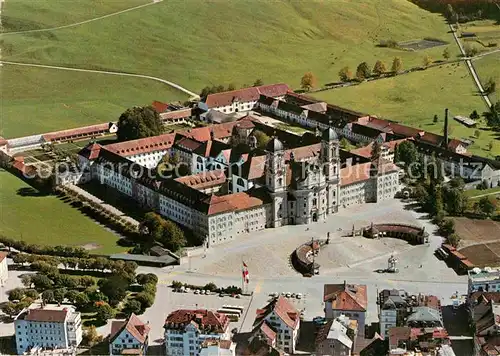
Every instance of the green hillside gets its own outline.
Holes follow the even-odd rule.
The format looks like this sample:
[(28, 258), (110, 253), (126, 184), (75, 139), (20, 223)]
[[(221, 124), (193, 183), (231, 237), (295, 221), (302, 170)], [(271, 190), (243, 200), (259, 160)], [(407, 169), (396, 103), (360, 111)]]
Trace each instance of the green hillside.
[[(111, 69), (158, 76), (178, 83), (192, 90), (198, 90), (208, 84), (217, 83), (243, 85), (261, 77), (266, 82), (283, 81), (297, 87), (303, 73), (310, 70), (314, 72), (321, 83), (336, 81), (338, 70), (345, 65), (356, 66), (359, 62), (382, 59), (388, 62), (395, 56), (401, 56), (406, 66), (420, 64), (427, 53), (436, 59), (441, 58), (442, 47), (415, 52), (375, 47), (382, 40), (394, 39), (398, 41), (434, 37), (452, 41), (442, 17), (423, 10), (405, 0), (361, 0), (299, 1), (233, 0), (199, 1), (169, 0), (147, 7), (76, 27), (48, 32), (5, 36), (4, 59), (49, 64)], [(15, 1), (5, 8), (6, 16), (15, 15)], [(78, 12), (79, 3), (68, 11)], [(455, 47), (451, 46), (452, 54), (456, 54)]]
[[(441, 134), (443, 125), (444, 108), (449, 108), (451, 117), (457, 115), (468, 116), (474, 109), (480, 113), (485, 110), (485, 104), (477, 94), (477, 90), (470, 75), (464, 63), (446, 65), (412, 73), (361, 84), (356, 86), (325, 91), (314, 94), (316, 98), (354, 109), (421, 128), (424, 130)], [(479, 138), (473, 137), (476, 129), (468, 128), (450, 119), (450, 133), (452, 137), (471, 139), (476, 142), (468, 149), (480, 155), (493, 157), (500, 154), (500, 144), (496, 138), (496, 133), (484, 128), (480, 131)], [(490, 142), (494, 142), (494, 148), (490, 152), (487, 148)], [(437, 114), (439, 118), (438, 123), (433, 123), (433, 117)]]

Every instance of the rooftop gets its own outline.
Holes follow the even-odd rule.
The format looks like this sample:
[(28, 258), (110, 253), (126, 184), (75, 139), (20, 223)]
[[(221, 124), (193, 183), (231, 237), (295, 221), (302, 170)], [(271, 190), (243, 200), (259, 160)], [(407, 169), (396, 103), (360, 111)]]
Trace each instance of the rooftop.
[(343, 284), (325, 284), (324, 289), (324, 302), (331, 301), (333, 310), (360, 311), (367, 311), (367, 289), (366, 285), (348, 284), (344, 282)]
[(136, 315), (132, 313), (130, 317), (126, 320), (122, 321), (113, 321), (111, 327), (110, 340), (113, 341), (117, 337), (118, 337), (123, 330), (127, 330), (138, 342), (143, 343), (146, 341), (150, 328), (147, 324), (143, 323)]
[(267, 305), (262, 309), (258, 309), (256, 318), (254, 324), (255, 325), (259, 324), (266, 316), (273, 312), (290, 328), (296, 328), (299, 322), (299, 313), (297, 310), (288, 300), (281, 296), (275, 298)]
[(180, 309), (169, 314), (166, 318), (164, 328), (167, 329), (184, 329), (188, 324), (192, 324), (202, 331), (208, 331), (211, 333), (223, 333), (227, 330), (229, 323), (228, 317), (224, 314), (211, 311), (204, 309), (189, 310), (185, 309)]

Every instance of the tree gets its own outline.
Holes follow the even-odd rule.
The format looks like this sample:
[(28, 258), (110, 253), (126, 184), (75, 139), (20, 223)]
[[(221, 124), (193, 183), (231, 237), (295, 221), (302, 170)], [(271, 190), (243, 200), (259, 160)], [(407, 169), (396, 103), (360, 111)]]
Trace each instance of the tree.
[(450, 53), (448, 48), (445, 48), (443, 52), (443, 56), (445, 60), (448, 60), (450, 57)]
[(474, 137), (479, 138), (481, 134), (481, 131), (479, 130), (475, 130), (474, 133)]
[(494, 146), (493, 141), (490, 141), (488, 144), (488, 150), (491, 151), (492, 151), (493, 147)]
[(490, 94), (495, 93), (496, 89), (496, 82), (491, 76), (484, 86), (484, 92), (489, 95)]
[(257, 143), (257, 147), (261, 149), (264, 149), (267, 145), (271, 138), (266, 134), (262, 131), (258, 130), (254, 130), (253, 135), (256, 139)]
[(236, 90), (236, 86), (232, 83), (230, 83), (227, 88), (227, 91), (232, 91)]
[(340, 70), (338, 74), (341, 81), (346, 82), (352, 80), (352, 73), (347, 65), (341, 69)]
[(21, 281), (23, 285), (27, 288), (30, 288), (32, 285), (32, 276), (30, 275), (24, 275), (21, 277)]
[(187, 242), (185, 238), (184, 233), (175, 223), (169, 220), (165, 220), (163, 226), (163, 232), (161, 241), (164, 245), (164, 246), (173, 251), (177, 251), (181, 248), (185, 246)]
[(466, 57), (472, 57), (478, 54), (478, 49), (476, 47), (469, 44), (466, 44), (464, 47), (464, 49)]
[(435, 114), (433, 118), (433, 123), (437, 123), (439, 120), (438, 115)]
[(141, 292), (136, 295), (136, 300), (140, 302), (142, 307), (143, 310), (152, 306), (154, 302), (154, 296), (148, 293), (142, 292)]
[(51, 290), (47, 290), (42, 293), (42, 300), (47, 303), (52, 302), (54, 299), (54, 292)]
[(144, 219), (141, 223), (139, 230), (143, 235), (149, 237), (150, 241), (160, 240), (163, 232), (162, 227), (162, 222), (163, 220), (160, 215), (153, 212), (149, 212), (144, 215)]
[(205, 86), (207, 87), (204, 87), (200, 93), (200, 97), (202, 98), (206, 98), (210, 93), (211, 95), (211, 88), (209, 86)]
[(312, 72), (306, 72), (301, 79), (301, 88), (307, 91), (309, 91), (317, 85), (317, 81), (316, 78)]
[(147, 107), (136, 107), (128, 109), (121, 115), (118, 121), (118, 129), (117, 136), (119, 141), (125, 141), (148, 137), (160, 135), (163, 131), (163, 125), (159, 115), (153, 107), (149, 106)]
[(447, 237), (454, 233), (455, 231), (455, 225), (453, 220), (451, 219), (444, 219), (442, 223), (439, 228), (439, 231), (443, 236)]
[(36, 274), (31, 277), (31, 281), (36, 289), (40, 291), (43, 291), (52, 287), (52, 280), (48, 277), (46, 275), (40, 274)]
[(372, 145), (371, 152), (371, 160), (372, 162), (377, 161), (380, 157), (382, 149), (382, 145), (377, 141), (374, 141)]
[(115, 311), (109, 304), (105, 303), (100, 303), (96, 308), (96, 318), (102, 322), (107, 322), (107, 320), (113, 318), (115, 315)]
[(143, 273), (136, 275), (136, 280), (138, 284), (143, 285), (150, 283), (155, 284), (157, 284), (158, 280), (158, 277), (154, 274), (150, 273), (146, 274), (141, 274)]
[(490, 107), (490, 111), (482, 113), (485, 119), (488, 126), (494, 129), (496, 129), (500, 127), (500, 101), (499, 101)]
[(417, 161), (418, 156), (418, 152), (413, 142), (409, 141), (405, 141), (397, 145), (395, 156), (395, 162), (396, 164), (404, 167), (407, 172), (410, 172), (410, 169)]
[(371, 73), (368, 65), (367, 62), (363, 62), (359, 64), (356, 71), (356, 78), (361, 81), (371, 76)]
[(74, 299), (74, 302), (77, 307), (78, 308), (80, 309), (86, 306), (90, 303), (90, 300), (87, 294), (88, 293), (83, 292), (79, 292)]
[(126, 292), (129, 284), (128, 284), (127, 280), (119, 276), (112, 276), (112, 277), (105, 279), (100, 280), (99, 284), (100, 286), (100, 290), (103, 294), (107, 296), (109, 300), (111, 305), (117, 305), (126, 296)]
[(263, 81), (260, 79), (256, 79), (256, 80), (253, 84), (254, 87), (259, 86), (260, 86), (264, 85)]
[(375, 64), (373, 69), (373, 73), (378, 76), (382, 75), (383, 74), (388, 70), (386, 70), (386, 66), (383, 61), (377, 60)]
[(459, 244), (460, 242), (460, 238), (458, 234), (454, 233), (452, 233), (447, 237), (448, 243), (452, 245), (452, 246), (456, 248)]
[(133, 314), (131, 313), (138, 314), (141, 312), (142, 308), (142, 306), (140, 302), (134, 299), (129, 299), (125, 304), (123, 311), (128, 315)]
[(340, 147), (345, 150), (347, 150), (350, 144), (348, 140), (344, 137), (343, 136), (339, 142)]
[(480, 116), (475, 109), (470, 115), (469, 115), (471, 119), (476, 120), (480, 118)]
[(10, 301), (9, 302), (3, 303), (1, 307), (1, 311), (5, 314), (11, 317), (13, 317), (17, 315), (18, 313), (18, 311), (16, 307), (16, 304)]
[(99, 335), (94, 325), (91, 325), (91, 326), (85, 329), (83, 333), (83, 338), (82, 343), (91, 347), (102, 341), (102, 335)]
[(58, 303), (62, 303), (64, 300), (65, 296), (67, 292), (67, 289), (65, 288), (57, 288), (59, 289), (55, 289), (53, 293), (54, 295), (54, 300)]
[(475, 204), (475, 210), (483, 214), (484, 216), (489, 217), (496, 211), (496, 204), (486, 196), (482, 197), (481, 197), (479, 201)]
[(393, 59), (392, 66), (392, 72), (394, 72), (396, 74), (400, 72), (403, 68), (403, 63), (401, 58), (400, 57), (396, 57)]
[(39, 295), (39, 294), (36, 290), (32, 289), (27, 289), (26, 288), (25, 293), (26, 298), (30, 298), (34, 300), (38, 299)]
[(428, 67), (433, 62), (431, 57), (428, 55), (426, 55), (423, 59), (423, 65), (424, 67)]
[(79, 294), (81, 294), (78, 291), (74, 290), (68, 290), (65, 296), (65, 297), (70, 303), (75, 304)]
[(21, 288), (15, 288), (7, 292), (9, 301), (20, 301), (24, 298), (25, 294), (23, 289)]
[(445, 208), (448, 213), (452, 215), (460, 215), (464, 213), (467, 207), (468, 203), (468, 199), (464, 192), (464, 185), (459, 182), (455, 182), (455, 184), (461, 184), (457, 187), (452, 187), (450, 182), (450, 187), (445, 187), (443, 190), (443, 200), (445, 204)]

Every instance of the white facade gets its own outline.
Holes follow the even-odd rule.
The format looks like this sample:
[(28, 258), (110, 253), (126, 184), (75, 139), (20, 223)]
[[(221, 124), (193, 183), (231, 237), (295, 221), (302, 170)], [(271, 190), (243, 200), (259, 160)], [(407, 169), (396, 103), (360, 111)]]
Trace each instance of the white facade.
[(228, 331), (220, 334), (214, 333), (202, 333), (192, 322), (186, 326), (184, 330), (165, 329), (165, 348), (167, 356), (196, 356), (200, 355), (201, 345), (206, 339), (213, 339), (226, 340), (229, 338)]
[(148, 344), (147, 339), (144, 344), (135, 338), (128, 330), (124, 329), (116, 336), (115, 336), (113, 341), (109, 345), (109, 355), (121, 355), (124, 350), (131, 349), (138, 349), (143, 351), (143, 355), (145, 355), (147, 350)]
[(295, 327), (296, 328), (291, 327), (284, 322), (274, 310), (266, 316), (264, 320), (276, 331), (276, 347), (285, 351), (291, 354), (295, 353), (297, 341), (298, 341), (300, 324), (300, 320), (299, 319)]
[(4, 286), (8, 278), (8, 272), (7, 255), (6, 253), (0, 252), (0, 286)]
[(41, 310), (39, 304), (34, 304), (21, 312), (16, 318), (14, 322), (16, 344), (18, 354), (22, 354), (32, 348), (46, 348), (69, 349), (75, 348), (82, 342), (82, 329), (81, 314), (75, 311), (74, 307), (68, 306), (47, 305)]
[(379, 317), (380, 327), (380, 334), (386, 339), (389, 335), (389, 329), (397, 326), (397, 310), (395, 309), (381, 309)]
[(478, 291), (493, 292), (500, 292), (500, 270), (487, 267), (482, 270), (478, 268), (474, 268), (473, 270), (468, 272), (468, 294)]
[(164, 155), (168, 153), (168, 150), (157, 150), (129, 156), (127, 158), (132, 161), (138, 164), (147, 168), (152, 169), (158, 166)]

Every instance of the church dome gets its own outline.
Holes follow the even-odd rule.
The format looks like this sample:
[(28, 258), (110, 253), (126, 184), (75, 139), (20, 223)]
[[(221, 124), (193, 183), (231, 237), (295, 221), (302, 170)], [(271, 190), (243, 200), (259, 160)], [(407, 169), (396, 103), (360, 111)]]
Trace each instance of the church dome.
[(338, 137), (335, 131), (335, 130), (330, 127), (329, 128), (322, 132), (322, 139), (328, 141), (334, 141), (338, 140)]
[(273, 152), (283, 151), (283, 146), (282, 142), (275, 137), (273, 137), (268, 143), (266, 147), (266, 151)]

